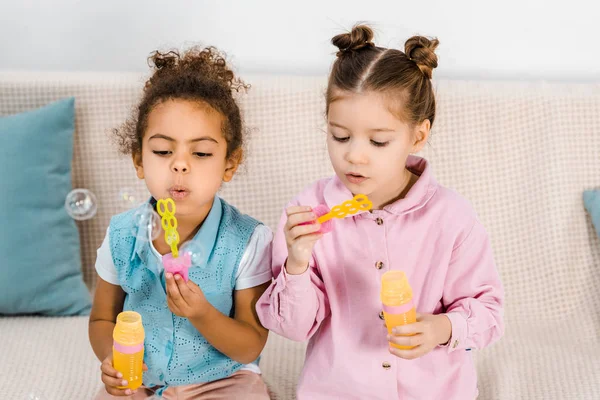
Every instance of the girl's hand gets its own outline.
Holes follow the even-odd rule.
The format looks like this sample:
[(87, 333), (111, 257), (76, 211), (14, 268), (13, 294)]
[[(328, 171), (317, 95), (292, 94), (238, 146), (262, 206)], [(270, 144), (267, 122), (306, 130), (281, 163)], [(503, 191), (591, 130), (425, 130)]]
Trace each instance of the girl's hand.
[[(445, 344), (450, 340), (452, 332), (451, 321), (443, 314), (421, 314), (417, 313), (417, 322), (412, 324), (395, 327), (392, 331), (392, 335), (388, 335), (388, 341), (401, 346), (413, 347), (412, 349), (406, 350), (390, 347), (389, 352), (403, 359), (416, 359), (428, 353), (439, 345)], [(414, 335), (412, 336), (398, 336), (400, 335)]]
[(174, 276), (170, 273), (166, 273), (167, 303), (170, 310), (175, 314), (181, 317), (192, 319), (202, 318), (207, 313), (211, 306), (205, 297), (201, 289), (191, 280), (185, 282), (183, 278), (177, 274)]
[[(119, 389), (118, 386), (125, 386), (129, 383), (123, 379), (123, 375), (113, 367), (113, 356), (111, 352), (104, 360), (101, 365), (101, 379), (105, 386), (106, 392), (114, 396), (128, 396), (137, 392), (137, 390), (125, 389)], [(143, 365), (143, 370), (147, 372), (148, 368), (145, 363)]]
[[(322, 225), (316, 219), (316, 215), (312, 212), (312, 208), (305, 206), (293, 206), (286, 209), (287, 221), (284, 227), (284, 233), (288, 250), (288, 256), (285, 267), (288, 273), (293, 274), (300, 274), (306, 271), (315, 244), (324, 234), (317, 233)], [(308, 222), (311, 224), (303, 225), (299, 225)]]

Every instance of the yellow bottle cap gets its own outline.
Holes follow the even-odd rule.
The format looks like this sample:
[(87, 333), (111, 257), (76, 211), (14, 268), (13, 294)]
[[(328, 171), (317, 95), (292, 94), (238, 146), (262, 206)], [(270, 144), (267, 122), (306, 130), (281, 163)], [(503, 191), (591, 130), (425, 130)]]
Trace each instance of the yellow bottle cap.
[(142, 322), (142, 318), (139, 313), (132, 311), (125, 311), (118, 314), (115, 327), (113, 331), (113, 339), (120, 344), (126, 346), (133, 346), (144, 342), (145, 334)]
[(394, 270), (384, 273), (382, 277), (381, 296), (382, 303), (393, 306), (397, 306), (405, 303), (411, 300), (413, 296), (412, 289), (409, 283), (406, 274), (402, 271)]

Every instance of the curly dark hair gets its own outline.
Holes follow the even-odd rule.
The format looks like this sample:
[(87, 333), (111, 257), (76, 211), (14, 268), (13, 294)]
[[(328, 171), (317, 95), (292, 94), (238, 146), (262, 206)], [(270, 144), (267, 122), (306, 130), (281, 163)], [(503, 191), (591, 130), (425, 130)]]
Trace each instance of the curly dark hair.
[(224, 137), (227, 142), (227, 155), (228, 159), (235, 151), (242, 148), (244, 140), (242, 119), (239, 108), (232, 93), (249, 89), (248, 85), (238, 78), (227, 65), (224, 54), (213, 47), (193, 47), (181, 53), (175, 49), (165, 52), (155, 51), (151, 53), (148, 59), (148, 64), (154, 71), (145, 84), (142, 98), (139, 104), (134, 110), (132, 117), (119, 128), (112, 131), (122, 154), (141, 155), (143, 138), (147, 125), (149, 114), (155, 106), (169, 99), (180, 99), (205, 103), (215, 110), (223, 115), (225, 121), (222, 128)]

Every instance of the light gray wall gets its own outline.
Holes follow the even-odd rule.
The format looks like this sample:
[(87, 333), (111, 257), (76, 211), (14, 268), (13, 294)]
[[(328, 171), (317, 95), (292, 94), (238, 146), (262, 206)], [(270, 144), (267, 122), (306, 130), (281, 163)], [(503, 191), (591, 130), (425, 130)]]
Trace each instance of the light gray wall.
[(178, 47), (196, 42), (215, 45), (228, 53), (239, 72), (266, 73), (322, 74), (327, 72), (336, 50), (328, 41), (358, 20), (372, 23), (377, 32), (376, 44), (398, 47), (413, 33), (436, 36), (442, 41), (439, 48), (440, 66), (434, 76), (456, 78), (541, 79), (579, 81), (600, 80), (600, 53), (597, 49), (600, 33), (598, 2), (581, 0), (555, 2), (538, 0), (478, 1), (419, 0), (407, 1), (348, 0), (254, 1), (210, 0), (205, 1), (91, 0), (14, 1), (0, 0), (0, 69), (29, 70), (146, 71), (146, 56), (155, 48)]

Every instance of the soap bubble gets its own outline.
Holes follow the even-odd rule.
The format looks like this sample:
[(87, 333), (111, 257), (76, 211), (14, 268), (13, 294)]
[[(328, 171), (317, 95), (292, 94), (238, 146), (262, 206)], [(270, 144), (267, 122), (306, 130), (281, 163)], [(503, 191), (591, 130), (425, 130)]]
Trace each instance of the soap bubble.
[(67, 196), (65, 202), (65, 207), (68, 214), (75, 220), (85, 220), (93, 218), (97, 211), (97, 201), (95, 195), (90, 191), (86, 189), (73, 189)]
[(158, 214), (149, 203), (139, 208), (134, 214), (134, 233), (136, 236), (137, 240), (146, 241), (151, 241), (157, 239), (162, 231), (161, 226), (161, 220)]
[(36, 389), (31, 392), (25, 397), (25, 400), (46, 400), (48, 399), (40, 390)]
[(205, 267), (204, 259), (203, 256), (204, 252), (202, 246), (198, 243), (192, 240), (187, 242), (183, 245), (179, 251), (180, 256), (187, 253), (189, 254), (191, 260), (191, 264), (198, 266), (202, 268)]
[(118, 198), (120, 206), (121, 204), (125, 209), (130, 209), (142, 203), (143, 201), (140, 196), (138, 196), (136, 191), (130, 187), (126, 187), (119, 190)]

